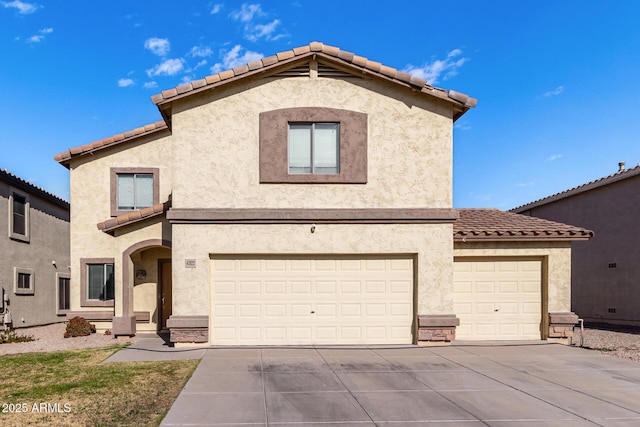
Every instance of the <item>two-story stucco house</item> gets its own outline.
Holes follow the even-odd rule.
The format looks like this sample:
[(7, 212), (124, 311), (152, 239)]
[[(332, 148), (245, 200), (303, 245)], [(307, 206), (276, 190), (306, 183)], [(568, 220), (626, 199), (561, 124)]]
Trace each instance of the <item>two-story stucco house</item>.
[(4, 169), (0, 169), (0, 221), (7, 231), (0, 238), (0, 253), (2, 257), (0, 264), (0, 329), (7, 327), (18, 328), (61, 322), (66, 320), (65, 316), (70, 307), (70, 260), (69, 237), (70, 233), (69, 212), (69, 203), (24, 180)]
[(572, 248), (572, 309), (588, 323), (600, 323), (617, 325), (640, 326), (640, 266), (637, 247), (640, 236), (640, 224), (637, 211), (640, 204), (640, 165), (625, 170), (625, 164), (621, 162), (616, 173), (541, 199), (513, 209), (514, 212), (557, 221), (568, 221), (574, 224), (580, 224), (593, 230), (595, 235), (589, 243), (577, 242)]
[(172, 342), (219, 345), (294, 344), (405, 344), (429, 341), (499, 338), (508, 339), (545, 338), (568, 318), (550, 318), (549, 313), (568, 313), (570, 301), (570, 240), (589, 238), (588, 230), (493, 210), (457, 210), (452, 208), (452, 123), (477, 104), (474, 98), (430, 86), (423, 80), (343, 50), (316, 42), (167, 90), (153, 97), (163, 121), (60, 153), (55, 159), (70, 169), (72, 209), (72, 315), (81, 314), (117, 335), (168, 328)]

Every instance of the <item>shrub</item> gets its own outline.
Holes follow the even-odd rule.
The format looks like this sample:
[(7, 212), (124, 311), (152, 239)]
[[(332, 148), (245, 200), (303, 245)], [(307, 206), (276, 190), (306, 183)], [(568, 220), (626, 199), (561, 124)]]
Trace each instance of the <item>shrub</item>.
[(70, 319), (66, 326), (66, 331), (64, 335), (64, 338), (83, 336), (88, 336), (92, 333), (96, 333), (96, 327), (85, 319), (81, 317), (77, 316), (71, 319)]
[(0, 344), (11, 343), (17, 343), (34, 341), (34, 337), (27, 335), (19, 335), (13, 328), (8, 330), (0, 331)]

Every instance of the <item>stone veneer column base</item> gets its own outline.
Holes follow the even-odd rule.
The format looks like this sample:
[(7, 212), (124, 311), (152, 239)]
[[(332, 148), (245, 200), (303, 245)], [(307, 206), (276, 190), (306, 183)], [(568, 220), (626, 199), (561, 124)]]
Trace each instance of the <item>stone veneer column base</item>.
[(119, 336), (134, 336), (136, 333), (136, 316), (114, 316), (112, 320), (112, 333), (114, 337)]
[(176, 316), (172, 315), (167, 321), (167, 326), (170, 331), (170, 341), (173, 343), (207, 343), (209, 340), (209, 336), (208, 325), (209, 321), (208, 316), (204, 315), (198, 316)]
[(455, 332), (456, 328), (460, 323), (459, 319), (453, 314), (446, 314), (442, 315), (418, 315), (418, 345), (424, 345), (448, 343), (455, 340)]
[(549, 322), (548, 339), (551, 341), (556, 341), (568, 344), (569, 340), (573, 335), (573, 328), (578, 322), (578, 316), (572, 312), (555, 312), (553, 313), (549, 313)]

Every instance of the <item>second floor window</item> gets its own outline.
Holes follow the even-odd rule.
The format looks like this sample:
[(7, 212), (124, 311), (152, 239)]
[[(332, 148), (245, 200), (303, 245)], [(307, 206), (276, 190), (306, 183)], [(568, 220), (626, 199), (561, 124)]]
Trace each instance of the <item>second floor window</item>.
[(339, 174), (339, 160), (340, 156), (339, 151), (340, 144), (339, 137), (340, 132), (338, 123), (290, 123), (288, 139), (289, 174)]
[(27, 224), (26, 217), (26, 198), (20, 195), (14, 193), (13, 196), (13, 228), (12, 232), (16, 234), (22, 235), (26, 235), (26, 228)]
[(154, 183), (153, 174), (147, 173), (117, 173), (117, 210), (137, 210), (152, 206), (154, 203)]

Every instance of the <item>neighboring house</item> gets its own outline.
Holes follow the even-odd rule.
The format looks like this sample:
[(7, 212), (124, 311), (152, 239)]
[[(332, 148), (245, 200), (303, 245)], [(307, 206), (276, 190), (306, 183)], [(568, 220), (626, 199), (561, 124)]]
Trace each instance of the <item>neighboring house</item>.
[(3, 169), (0, 169), (0, 223), (4, 224), (6, 232), (0, 240), (0, 253), (2, 257), (0, 264), (0, 329), (7, 327), (19, 328), (64, 321), (70, 304), (70, 261), (69, 238), (70, 234), (69, 213), (69, 203), (35, 186)]
[(595, 235), (589, 243), (577, 242), (572, 246), (572, 309), (588, 323), (599, 323), (640, 326), (640, 268), (638, 244), (640, 240), (640, 218), (637, 211), (640, 206), (640, 165), (626, 170), (624, 163), (619, 163), (619, 172), (513, 209), (515, 212), (551, 220), (579, 224), (594, 231)]
[(337, 48), (316, 42), (170, 89), (152, 97), (164, 120), (60, 153), (54, 158), (70, 170), (72, 211), (71, 251), (72, 263), (72, 315), (80, 314), (117, 335), (168, 329), (174, 343), (208, 342), (213, 345), (300, 344), (402, 344), (455, 339), (517, 339), (565, 337), (575, 316), (570, 314), (570, 240), (590, 238), (590, 231), (493, 210), (456, 210), (452, 208), (452, 123), (476, 104), (476, 100), (458, 92), (434, 88), (421, 79)]

